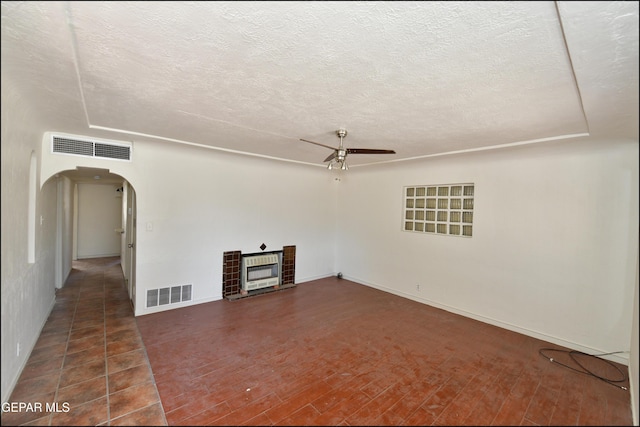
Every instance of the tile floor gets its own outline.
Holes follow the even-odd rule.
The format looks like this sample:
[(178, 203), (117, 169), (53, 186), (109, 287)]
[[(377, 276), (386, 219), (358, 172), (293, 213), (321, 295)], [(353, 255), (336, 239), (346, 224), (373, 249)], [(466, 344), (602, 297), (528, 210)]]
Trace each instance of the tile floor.
[[(2, 425), (167, 425), (166, 420), (145, 350), (126, 290), (119, 257), (76, 261), (64, 287), (57, 292), (55, 305), (47, 321), (10, 398), (11, 402), (32, 403), (33, 411), (2, 413)], [(58, 403), (57, 411), (47, 413), (46, 404)], [(43, 412), (36, 410), (39, 403)]]
[[(629, 391), (550, 362), (538, 353), (541, 348), (557, 346), (334, 277), (300, 284), (294, 288), (233, 301), (224, 300), (133, 318), (117, 257), (79, 262), (65, 287), (58, 293), (56, 305), (12, 395), (12, 401), (69, 401), (72, 410), (40, 417), (3, 414), (2, 425), (431, 425), (633, 425)], [(579, 361), (602, 377), (614, 379), (626, 366), (603, 364), (600, 360), (587, 358)], [(556, 361), (569, 364), (571, 359), (554, 352)], [(627, 380), (616, 384), (628, 387)]]

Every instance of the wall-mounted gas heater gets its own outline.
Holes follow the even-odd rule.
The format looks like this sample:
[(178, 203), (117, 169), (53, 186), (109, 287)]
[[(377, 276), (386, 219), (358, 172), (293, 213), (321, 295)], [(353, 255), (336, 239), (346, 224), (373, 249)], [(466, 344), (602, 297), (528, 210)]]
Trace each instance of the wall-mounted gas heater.
[(280, 284), (281, 268), (281, 257), (279, 253), (271, 253), (267, 254), (252, 254), (242, 255), (242, 290), (245, 291), (253, 290)]

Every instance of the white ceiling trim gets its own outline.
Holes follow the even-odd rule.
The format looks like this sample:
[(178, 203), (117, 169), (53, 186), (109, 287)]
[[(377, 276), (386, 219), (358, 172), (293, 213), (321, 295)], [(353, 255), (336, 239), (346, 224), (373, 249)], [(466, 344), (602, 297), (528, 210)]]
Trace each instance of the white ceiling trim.
[(170, 142), (218, 151), (242, 155), (267, 159), (314, 166), (322, 166), (322, 165), (283, 158), (275, 157), (242, 151), (202, 144), (187, 141), (155, 135), (145, 134), (143, 133), (126, 130), (111, 128), (95, 125), (90, 125), (91, 129), (101, 130), (111, 132), (159, 140)]
[(367, 166), (371, 164), (390, 163), (394, 163), (415, 160), (446, 156), (484, 151), (501, 149), (532, 144), (557, 141), (583, 137), (588, 137), (589, 133), (577, 133), (579, 134), (561, 135), (552, 137), (535, 139), (533, 140), (516, 142), (482, 147), (471, 149), (452, 151), (421, 156), (416, 156), (416, 157), (385, 161), (363, 165), (354, 165), (353, 167)]

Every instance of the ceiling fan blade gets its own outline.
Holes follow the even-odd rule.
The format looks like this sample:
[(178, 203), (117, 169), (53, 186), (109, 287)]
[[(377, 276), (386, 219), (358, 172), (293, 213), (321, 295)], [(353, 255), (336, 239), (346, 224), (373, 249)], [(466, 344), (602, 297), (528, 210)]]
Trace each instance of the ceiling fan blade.
[(337, 148), (333, 147), (319, 143), (303, 139), (300, 139), (301, 141), (310, 143), (334, 150)]
[(354, 148), (347, 148), (346, 150), (348, 154), (395, 154), (395, 150), (376, 149)]
[(337, 154), (337, 150), (335, 151), (324, 160), (324, 162), (330, 161), (331, 160), (335, 158)]

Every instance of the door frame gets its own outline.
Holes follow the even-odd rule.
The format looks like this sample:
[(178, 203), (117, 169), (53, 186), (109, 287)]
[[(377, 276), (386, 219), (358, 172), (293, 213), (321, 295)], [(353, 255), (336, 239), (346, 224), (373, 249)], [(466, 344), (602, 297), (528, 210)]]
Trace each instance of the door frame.
[(135, 316), (136, 306), (136, 248), (137, 226), (137, 218), (136, 195), (135, 190), (127, 182), (126, 225), (126, 229), (125, 237), (126, 241), (124, 257), (126, 261), (125, 276), (126, 284), (133, 310)]

